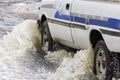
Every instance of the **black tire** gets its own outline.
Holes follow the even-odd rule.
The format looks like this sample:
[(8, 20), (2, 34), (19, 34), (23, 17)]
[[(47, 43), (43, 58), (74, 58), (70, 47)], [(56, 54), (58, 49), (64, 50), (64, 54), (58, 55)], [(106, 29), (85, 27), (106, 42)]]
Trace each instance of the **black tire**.
[(94, 73), (101, 78), (103, 79), (101, 80), (112, 80), (112, 67), (111, 69), (112, 65), (112, 60), (110, 54), (110, 52), (107, 48), (103, 40), (100, 40), (96, 45), (95, 49), (94, 58)]
[[(54, 42), (51, 36), (48, 26), (47, 21), (44, 21), (42, 25), (41, 36), (41, 40), (42, 50), (45, 54), (47, 51), (52, 51), (53, 49), (52, 50)], [(46, 43), (48, 46), (45, 51), (44, 47), (45, 48), (45, 42), (49, 42), (47, 43)], [(45, 40), (45, 35), (47, 38)]]

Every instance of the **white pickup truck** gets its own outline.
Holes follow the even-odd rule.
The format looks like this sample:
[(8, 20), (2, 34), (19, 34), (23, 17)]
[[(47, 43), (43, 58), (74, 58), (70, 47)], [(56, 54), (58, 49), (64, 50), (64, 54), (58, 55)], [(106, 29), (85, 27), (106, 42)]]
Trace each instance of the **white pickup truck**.
[(113, 52), (118, 53), (120, 53), (120, 8), (120, 4), (116, 2), (105, 1), (99, 0), (44, 0), (41, 2), (40, 9), (40, 14), (38, 22), (41, 26), (42, 45), (42, 49), (45, 51), (51, 51), (56, 47), (56, 43), (57, 43), (76, 49), (87, 49), (91, 44), (94, 49), (94, 72), (95, 74), (104, 78), (104, 80), (112, 80), (112, 71), (111, 64), (112, 60), (111, 59), (111, 55)]

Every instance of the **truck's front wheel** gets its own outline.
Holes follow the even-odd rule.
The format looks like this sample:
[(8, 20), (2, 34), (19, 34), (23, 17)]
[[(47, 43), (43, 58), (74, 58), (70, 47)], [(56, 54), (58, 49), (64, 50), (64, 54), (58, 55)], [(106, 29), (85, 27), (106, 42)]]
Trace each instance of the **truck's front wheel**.
[(46, 53), (48, 51), (52, 51), (53, 43), (54, 43), (49, 30), (48, 26), (47, 21), (44, 21), (42, 25), (41, 35), (41, 39), (42, 51)]
[[(42, 25), (41, 34), (41, 38), (42, 52), (45, 53), (47, 53), (49, 51), (56, 51), (61, 49), (60, 45), (53, 40), (51, 36), (47, 22), (48, 21), (44, 21)], [(44, 56), (46, 54), (42, 55)]]
[(111, 64), (112, 60), (111, 62), (110, 52), (107, 48), (103, 40), (100, 40), (96, 45), (95, 49), (94, 62), (94, 72), (97, 76), (103, 80), (112, 80), (112, 73)]

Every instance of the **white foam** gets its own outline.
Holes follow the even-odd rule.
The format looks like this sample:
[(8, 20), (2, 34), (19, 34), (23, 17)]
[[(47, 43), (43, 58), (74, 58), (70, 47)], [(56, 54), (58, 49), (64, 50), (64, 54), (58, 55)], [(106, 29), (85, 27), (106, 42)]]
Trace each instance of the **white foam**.
[[(67, 57), (65, 56), (61, 56), (61, 54), (64, 55), (64, 52), (66, 56), (66, 54), (64, 50), (62, 51), (55, 52), (53, 53), (49, 53), (49, 55), (53, 55), (49, 57), (51, 58), (47, 58), (51, 61), (53, 62), (56, 61), (54, 62), (59, 61), (60, 61), (61, 65), (57, 69), (55, 74), (52, 74), (54, 75), (47, 80), (95, 80), (97, 79), (94, 75), (92, 71), (93, 67), (93, 52), (92, 48), (87, 49), (89, 50), (83, 50), (79, 51), (75, 54), (74, 58), (71, 58), (71, 57), (68, 53)], [(62, 64), (61, 61), (62, 60), (63, 60)], [(60, 58), (62, 59), (60, 60), (59, 60)], [(59, 55), (60, 57), (58, 57)], [(63, 59), (64, 57), (64, 61)], [(56, 62), (58, 63), (60, 62)]]
[(31, 52), (32, 48), (34, 48), (36, 43), (36, 39), (39, 40), (40, 40), (40, 36), (38, 28), (36, 21), (32, 20), (28, 20), (24, 22), (20, 24), (19, 24), (14, 27), (12, 32), (10, 32), (1, 39), (0, 40), (0, 80), (46, 80), (51, 74), (51, 72), (44, 69), (44, 67), (40, 66), (39, 61), (33, 55)]
[(53, 63), (60, 65), (63, 61), (63, 59), (67, 57), (72, 58), (71, 53), (66, 52), (68, 51), (63, 50), (59, 50), (59, 51), (52, 52), (48, 52), (46, 56), (45, 55), (45, 59), (51, 62), (52, 63)]

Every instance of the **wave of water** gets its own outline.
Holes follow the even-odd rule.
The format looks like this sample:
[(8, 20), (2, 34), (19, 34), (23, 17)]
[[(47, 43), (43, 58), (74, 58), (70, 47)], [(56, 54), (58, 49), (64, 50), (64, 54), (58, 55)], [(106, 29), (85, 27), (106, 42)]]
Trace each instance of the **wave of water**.
[(30, 20), (28, 20), (24, 22), (15, 26), (12, 31), (13, 32), (7, 33), (4, 37), (0, 39), (0, 80), (45, 80), (50, 76), (52, 72), (48, 70), (46, 72), (46, 69), (41, 65), (44, 65), (39, 62), (43, 61), (41, 62), (44, 63), (44, 60), (43, 60), (36, 55), (35, 57), (36, 51), (35, 53), (36, 49), (35, 46), (36, 42), (39, 42), (36, 40), (40, 40), (40, 36), (36, 21)]
[(87, 50), (83, 50), (79, 51), (75, 54), (73, 58), (72, 58), (71, 54), (73, 53), (68, 53), (67, 51), (63, 50), (51, 53), (49, 52), (47, 56), (45, 58), (51, 62), (59, 64), (60, 66), (57, 68), (56, 73), (52, 74), (54, 75), (47, 80), (97, 80), (97, 79), (93, 73), (92, 71), (93, 69), (93, 51), (91, 47)]

